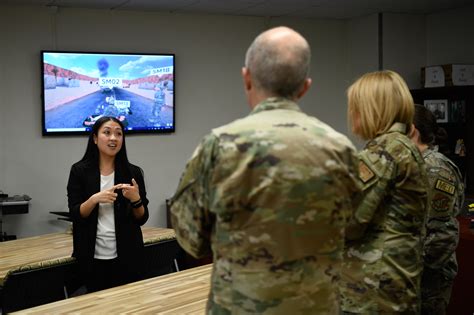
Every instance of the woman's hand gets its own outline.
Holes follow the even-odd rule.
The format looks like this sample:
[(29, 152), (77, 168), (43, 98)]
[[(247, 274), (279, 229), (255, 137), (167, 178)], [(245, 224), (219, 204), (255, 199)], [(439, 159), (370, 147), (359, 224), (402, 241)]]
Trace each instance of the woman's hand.
[(117, 193), (115, 193), (115, 190), (120, 189), (124, 185), (122, 184), (118, 184), (106, 190), (101, 191), (95, 194), (91, 197), (93, 200), (95, 204), (104, 203), (112, 203), (116, 200), (117, 196)]
[(85, 218), (89, 217), (90, 214), (96, 205), (100, 203), (114, 203), (117, 197), (117, 193), (114, 191), (121, 188), (122, 184), (118, 184), (106, 190), (101, 191), (89, 197), (86, 201), (81, 204), (79, 209), (81, 217)]
[(136, 181), (132, 177), (132, 184), (121, 184), (121, 187), (123, 196), (132, 202), (132, 203), (137, 201), (140, 200), (139, 189), (139, 187)]

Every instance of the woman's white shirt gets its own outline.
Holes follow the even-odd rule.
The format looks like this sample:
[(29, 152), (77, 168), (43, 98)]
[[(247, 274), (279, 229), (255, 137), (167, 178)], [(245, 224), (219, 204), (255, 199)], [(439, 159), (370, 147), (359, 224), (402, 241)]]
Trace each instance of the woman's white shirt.
[[(99, 259), (112, 259), (117, 257), (117, 251), (115, 230), (114, 203), (99, 203), (99, 209), (97, 226), (97, 230), (95, 250), (94, 258)], [(112, 188), (114, 184), (114, 171), (109, 175), (105, 176), (101, 175), (101, 191)]]

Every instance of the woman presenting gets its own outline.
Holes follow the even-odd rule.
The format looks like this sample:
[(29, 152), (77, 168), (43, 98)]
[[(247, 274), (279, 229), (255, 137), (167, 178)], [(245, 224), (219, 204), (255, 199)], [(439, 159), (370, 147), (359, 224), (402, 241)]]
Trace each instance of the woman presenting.
[(73, 255), (79, 262), (80, 270), (86, 285), (88, 293), (139, 280), (142, 269), (143, 253), (143, 238), (140, 227), (149, 219), (148, 206), (142, 168), (129, 163), (127, 157), (124, 130), (120, 121), (112, 117), (102, 117), (93, 126), (83, 158), (78, 162), (72, 165), (67, 187), (69, 211), (73, 222)]

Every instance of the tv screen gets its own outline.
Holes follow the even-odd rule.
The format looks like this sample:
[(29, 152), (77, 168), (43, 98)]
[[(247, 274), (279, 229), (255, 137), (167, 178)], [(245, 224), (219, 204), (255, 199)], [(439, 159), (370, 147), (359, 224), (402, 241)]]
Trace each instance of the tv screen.
[(84, 134), (89, 133), (94, 123), (102, 116), (112, 116), (118, 118), (124, 125), (127, 132), (134, 133), (170, 133), (175, 131), (174, 66), (175, 54), (102, 53), (51, 51), (41, 51), (42, 71), (43, 135), (74, 134)]

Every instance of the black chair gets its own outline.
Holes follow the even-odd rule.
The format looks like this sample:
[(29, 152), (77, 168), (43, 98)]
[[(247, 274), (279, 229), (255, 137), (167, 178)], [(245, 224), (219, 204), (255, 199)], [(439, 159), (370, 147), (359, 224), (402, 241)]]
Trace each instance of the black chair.
[(178, 267), (176, 263), (176, 259), (179, 249), (180, 248), (176, 239), (170, 239), (151, 243), (149, 242), (144, 244), (144, 270), (143, 274), (144, 278), (154, 277), (178, 271)]
[(69, 279), (75, 272), (76, 264), (76, 260), (71, 257), (61, 259), (43, 262), (23, 266), (10, 270), (5, 277), (3, 285), (1, 289), (2, 309), (3, 314), (20, 310), (64, 299), (68, 297), (66, 287)]
[(72, 220), (68, 211), (50, 211), (51, 214), (58, 215), (58, 220), (62, 220), (70, 222), (72, 222)]

